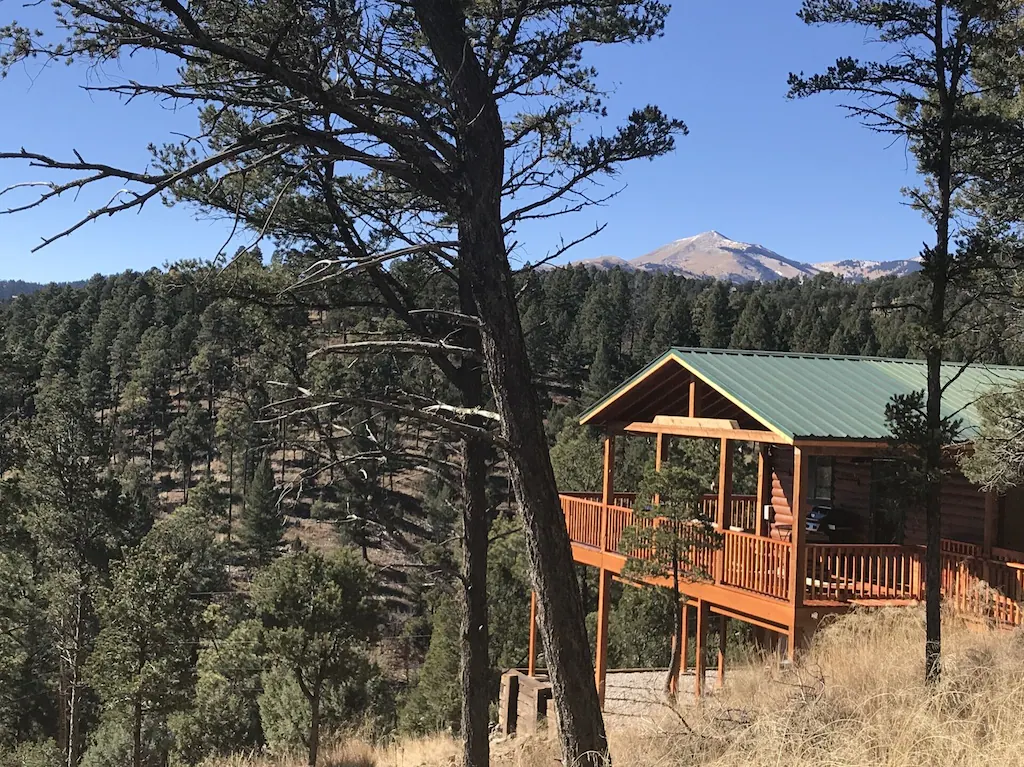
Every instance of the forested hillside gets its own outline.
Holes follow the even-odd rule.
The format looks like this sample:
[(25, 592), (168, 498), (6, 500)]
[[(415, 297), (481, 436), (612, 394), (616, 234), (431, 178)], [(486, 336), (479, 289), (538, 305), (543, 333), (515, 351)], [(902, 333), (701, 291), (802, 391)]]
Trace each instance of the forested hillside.
[(35, 292), (43, 288), (42, 284), (25, 282), (20, 280), (0, 280), (0, 301), (5, 301), (15, 296), (24, 295)]
[[(269, 268), (251, 255), (222, 273), (200, 265), (93, 279), (81, 288), (54, 285), (0, 305), (0, 743), (12, 761), (43, 765), (71, 756), (89, 766), (166, 761), (190, 765), (205, 756), (270, 745), (278, 749), (307, 745), (312, 711), (325, 731), (356, 725), (382, 732), (458, 725), (457, 510), (450, 501), (459, 474), (442, 436), (391, 403), (395, 397), (427, 411), (448, 401), (449, 384), (408, 347), (354, 346), (393, 332), (395, 317), (367, 280), (336, 286), (309, 280), (303, 260), (280, 258)], [(900, 356), (911, 346), (900, 307), (921, 289), (916, 276), (854, 285), (832, 277), (739, 286), (668, 276), (575, 268), (520, 275), (522, 312), (535, 370), (545, 385), (556, 474), (577, 489), (596, 481), (598, 442), (570, 417), (672, 344)], [(488, 455), (492, 524), (488, 590), (493, 632), (489, 654), (495, 685), (499, 670), (525, 663), (529, 591), (523, 554), (500, 461)], [(616, 607), (630, 618), (613, 621), (612, 661), (634, 666), (666, 663), (669, 611), (663, 596), (630, 589)], [(394, 285), (445, 312), (456, 304), (451, 283), (433, 261), (413, 259), (390, 269)], [(648, 457), (642, 449), (623, 469), (623, 482), (634, 481)], [(992, 347), (994, 360), (1022, 362), (1020, 347)]]

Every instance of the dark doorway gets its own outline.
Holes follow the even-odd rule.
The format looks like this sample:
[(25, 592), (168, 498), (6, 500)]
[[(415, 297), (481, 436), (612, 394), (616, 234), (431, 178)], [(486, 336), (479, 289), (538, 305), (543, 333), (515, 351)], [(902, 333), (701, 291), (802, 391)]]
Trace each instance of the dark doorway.
[(905, 506), (900, 501), (901, 495), (899, 488), (900, 480), (897, 461), (890, 459), (874, 459), (871, 465), (871, 491), (870, 508), (872, 527), (872, 542), (880, 544), (903, 544), (904, 540)]

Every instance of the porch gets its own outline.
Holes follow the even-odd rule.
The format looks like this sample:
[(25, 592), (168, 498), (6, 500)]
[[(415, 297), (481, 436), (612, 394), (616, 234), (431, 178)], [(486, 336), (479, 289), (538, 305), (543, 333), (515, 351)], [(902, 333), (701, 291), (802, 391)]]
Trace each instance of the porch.
[[(914, 361), (673, 348), (581, 415), (580, 423), (604, 432), (604, 455), (600, 491), (562, 493), (561, 504), (575, 560), (599, 571), (595, 666), (598, 688), (602, 698), (606, 668), (611, 581), (622, 578), (628, 557), (648, 558), (651, 552), (622, 550), (623, 530), (631, 526), (672, 524), (633, 515), (636, 497), (616, 484), (616, 440), (639, 438), (653, 444), (654, 469), (674, 460), (671, 449), (678, 439), (710, 441), (718, 445), (717, 472), (697, 510), (716, 528), (717, 547), (695, 538), (684, 561), (690, 569), (680, 588), (696, 614), (696, 641), (701, 665), (711, 615), (745, 621), (790, 656), (813, 634), (823, 617), (858, 606), (912, 605), (924, 599), (924, 519), (914, 503), (891, 502), (903, 494), (889, 449), (885, 409), (894, 394), (914, 390), (924, 368)], [(943, 484), (941, 593), (946, 603), (967, 617), (1006, 627), (1024, 626), (1024, 523), (1024, 498), (999, 497), (970, 485), (953, 463)], [(1024, 369), (951, 366), (945, 407), (969, 424), (977, 418), (972, 409), (979, 393), (1009, 377), (1024, 377)], [(737, 451), (757, 466), (756, 483), (748, 475), (742, 493), (733, 491)], [(835, 510), (843, 511), (850, 524), (833, 526)], [(668, 586), (668, 577), (647, 577), (643, 583)], [(724, 678), (724, 648), (719, 648), (719, 677)], [(695, 673), (699, 696), (703, 667)]]
[[(924, 545), (805, 543), (803, 569), (792, 579), (793, 547), (791, 543), (733, 529), (721, 531), (722, 545), (714, 550), (695, 545), (684, 559), (711, 578), (700, 577), (683, 584), (683, 591), (696, 598), (700, 595), (726, 607), (736, 602), (741, 595), (765, 600), (767, 604), (755, 609), (767, 621), (781, 615), (772, 605), (795, 603), (789, 587), (793, 581), (802, 592), (802, 606), (834, 610), (855, 605), (874, 606), (914, 605), (924, 599)], [(1024, 553), (994, 546), (990, 555), (985, 557), (981, 546), (967, 542), (942, 539), (942, 594), (945, 601), (965, 616), (1009, 628), (1024, 625)], [(604, 505), (600, 493), (563, 493), (560, 498), (576, 562), (605, 568), (620, 576), (627, 557), (620, 549), (622, 530), (633, 524), (632, 494), (616, 494), (617, 505)], [(733, 513), (746, 514), (753, 500), (746, 496), (731, 499)], [(702, 506), (709, 517), (714, 519), (717, 497), (705, 496)], [(630, 556), (646, 558), (647, 552), (629, 552)], [(753, 603), (743, 599), (743, 606), (749, 610)], [(663, 585), (659, 578), (649, 583)]]

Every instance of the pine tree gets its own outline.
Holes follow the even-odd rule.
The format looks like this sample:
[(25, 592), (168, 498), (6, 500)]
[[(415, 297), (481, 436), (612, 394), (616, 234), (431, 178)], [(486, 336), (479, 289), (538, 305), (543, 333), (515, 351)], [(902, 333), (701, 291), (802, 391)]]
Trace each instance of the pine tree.
[(345, 683), (359, 663), (367, 640), (374, 636), (380, 623), (379, 604), (374, 598), (370, 574), (354, 552), (342, 550), (328, 557), (315, 553), (298, 553), (279, 559), (260, 573), (253, 582), (251, 593), (257, 616), (264, 626), (264, 639), (273, 665), (291, 677), (301, 690), (306, 716), (306, 742), (309, 767), (316, 767), (320, 742), (321, 705), (332, 689)]
[(284, 519), (279, 507), (279, 498), (275, 490), (273, 473), (268, 460), (264, 457), (258, 464), (248, 489), (239, 534), (239, 541), (242, 547), (250, 556), (255, 565), (264, 566), (271, 562), (280, 552), (282, 546), (285, 527)]
[(204, 602), (194, 596), (198, 592), (206, 593), (223, 588), (224, 567), (205, 518), (185, 508), (154, 528), (114, 573), (112, 586), (101, 600), (98, 611), (101, 626), (87, 671), (103, 702), (105, 718), (124, 717), (132, 726), (132, 767), (163, 761), (161, 754), (146, 754), (144, 731), (147, 719), (163, 719), (189, 705), (194, 673), (194, 650), (199, 640), (199, 621)]
[(729, 298), (729, 284), (722, 281), (715, 281), (700, 297), (698, 304), (695, 308), (695, 322), (701, 346), (709, 348), (727, 348), (731, 340), (733, 319)]
[[(672, 699), (677, 691), (680, 668), (684, 602), (680, 587), (683, 580), (701, 580), (712, 576), (702, 571), (693, 560), (694, 552), (721, 546), (721, 535), (712, 529), (710, 520), (702, 516), (700, 499), (706, 486), (703, 474), (686, 466), (669, 463), (656, 470), (652, 467), (645, 475), (639, 489), (634, 514), (635, 523), (623, 530), (619, 549), (627, 556), (625, 572), (631, 576), (668, 578), (671, 585), (674, 612), (673, 639), (665, 690)], [(638, 549), (647, 552), (644, 557), (633, 556)], [(657, 524), (650, 524), (655, 520), (662, 520)]]
[(773, 350), (777, 348), (774, 332), (774, 320), (762, 296), (760, 290), (756, 290), (748, 299), (736, 322), (731, 339), (730, 346), (733, 348), (751, 350)]

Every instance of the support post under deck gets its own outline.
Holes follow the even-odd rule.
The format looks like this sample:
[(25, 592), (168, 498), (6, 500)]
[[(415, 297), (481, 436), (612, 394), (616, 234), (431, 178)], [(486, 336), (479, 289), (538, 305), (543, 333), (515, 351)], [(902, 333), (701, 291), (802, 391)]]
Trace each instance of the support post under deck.
[(696, 699), (699, 701), (703, 695), (706, 672), (706, 655), (708, 623), (710, 616), (709, 605), (706, 600), (698, 600), (697, 609), (696, 641), (695, 652), (695, 682), (694, 687)]
[(727, 624), (728, 618), (724, 615), (719, 615), (719, 634), (718, 661), (717, 673), (718, 677), (718, 689), (723, 689), (725, 682), (725, 671), (727, 640)]
[(600, 704), (603, 710), (605, 698), (605, 685), (607, 670), (608, 629), (612, 580), (613, 572), (602, 568), (599, 572), (599, 582), (595, 662), (595, 676)]

